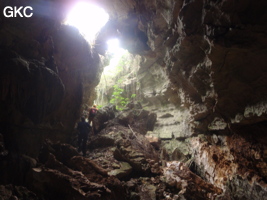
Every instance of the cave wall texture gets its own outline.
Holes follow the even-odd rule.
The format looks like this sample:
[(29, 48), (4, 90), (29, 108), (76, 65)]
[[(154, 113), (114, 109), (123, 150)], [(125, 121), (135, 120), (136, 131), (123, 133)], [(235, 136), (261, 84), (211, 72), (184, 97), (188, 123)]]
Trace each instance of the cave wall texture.
[[(132, 53), (141, 55), (140, 82), (144, 98), (153, 106), (157, 108), (159, 120), (155, 131), (163, 141), (170, 160), (180, 157), (192, 158), (192, 167), (201, 177), (224, 190), (225, 200), (227, 195), (235, 199), (266, 199), (267, 188), (266, 184), (267, 176), (266, 114), (267, 109), (266, 92), (267, 81), (266, 77), (267, 45), (266, 33), (267, 27), (267, 2), (263, 0), (211, 0), (154, 0), (148, 1), (130, 0), (124, 1), (112, 0), (90, 1), (96, 2), (110, 14), (111, 19), (100, 33), (96, 41), (95, 49), (91, 49), (76, 29), (61, 24), (67, 9), (74, 1), (22, 1), (12, 1), (14, 5), (24, 4), (32, 5), (37, 14), (30, 18), (6, 18), (1, 16), (0, 28), (1, 78), (0, 86), (1, 108), (0, 118), (1, 130), (6, 140), (6, 145), (9, 150), (16, 150), (33, 156), (44, 138), (67, 141), (74, 125), (88, 99), (92, 99), (94, 87), (97, 85), (102, 68), (98, 54), (104, 54), (106, 38), (116, 36), (121, 39), (124, 47)], [(1, 1), (0, 6), (2, 10), (10, 1)]]
[(101, 39), (116, 35), (122, 39), (124, 47), (134, 54), (140, 54), (142, 58), (138, 79), (145, 102), (150, 102), (145, 106), (158, 113), (158, 119), (153, 134), (161, 138), (163, 147), (162, 159), (190, 161), (192, 163), (191, 168), (204, 179), (224, 189), (226, 195), (221, 199), (266, 199), (266, 136), (266, 60), (266, 35), (267, 3), (263, 1), (216, 0), (212, 1), (193, 0), (183, 1), (132, 1), (103, 1), (104, 6), (114, 18), (99, 36), (99, 41), (101, 45)]
[(61, 23), (64, 18), (64, 9), (65, 5), (59, 2), (41, 1), (1, 1), (0, 6), (2, 11), (5, 6), (32, 6), (33, 10), (33, 17), (29, 18), (7, 18), (3, 16), (3, 12), (1, 12), (1, 26), (0, 30), (1, 54), (1, 65), (0, 72), (1, 80), (0, 84), (1, 108), (0, 120), (1, 126), (1, 132), (4, 134), (8, 149), (34, 155), (38, 154), (40, 146), (45, 138), (49, 138), (55, 140), (68, 141), (73, 130), (75, 124), (81, 113), (82, 107), (89, 103), (90, 97), (94, 96), (94, 87), (97, 85), (102, 68), (100, 62), (99, 55), (92, 50), (90, 46), (80, 34), (76, 28), (70, 27)]

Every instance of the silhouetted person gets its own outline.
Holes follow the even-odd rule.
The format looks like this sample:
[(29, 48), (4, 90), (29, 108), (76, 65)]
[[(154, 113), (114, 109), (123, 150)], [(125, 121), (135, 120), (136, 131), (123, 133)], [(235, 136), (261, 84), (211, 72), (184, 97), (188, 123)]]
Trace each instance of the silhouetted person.
[(78, 138), (78, 152), (81, 152), (82, 150), (83, 156), (86, 156), (86, 146), (88, 138), (89, 133), (91, 129), (91, 128), (90, 124), (86, 122), (84, 117), (82, 117), (81, 120), (82, 121), (78, 123), (77, 130), (79, 131)]
[(98, 110), (96, 107), (96, 105), (92, 105), (94, 106), (89, 109), (89, 113), (88, 120), (90, 125), (92, 121), (92, 128), (94, 134), (94, 127), (95, 129), (94, 122), (94, 118)]

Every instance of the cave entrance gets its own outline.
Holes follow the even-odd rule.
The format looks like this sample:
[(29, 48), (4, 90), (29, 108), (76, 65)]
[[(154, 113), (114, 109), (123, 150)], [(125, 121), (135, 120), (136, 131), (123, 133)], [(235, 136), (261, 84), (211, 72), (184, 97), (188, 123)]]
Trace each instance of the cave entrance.
[[(107, 61), (104, 65), (105, 65), (101, 78), (100, 82), (96, 89), (97, 98), (95, 99), (94, 104), (97, 104), (99, 108), (106, 105), (109, 103), (115, 104), (118, 109), (122, 109), (130, 101), (135, 99), (137, 92), (136, 75), (139, 68), (139, 61), (135, 59), (139, 56), (134, 56), (124, 49), (120, 47), (120, 42), (118, 38), (113, 38), (106, 41), (107, 45), (107, 50), (103, 59)], [(95, 5), (85, 2), (78, 2), (71, 8), (64, 23), (76, 27), (88, 42), (92, 47), (98, 34), (101, 29), (107, 23), (109, 19), (109, 15), (101, 8)]]
[(133, 55), (126, 50), (121, 48), (116, 49), (118, 50), (112, 52), (112, 57), (110, 60), (109, 65), (105, 67), (98, 85), (96, 88), (97, 97), (94, 103), (100, 108), (109, 104), (112, 104), (116, 106), (117, 110), (123, 110), (128, 103), (138, 101), (140, 97), (140, 84), (138, 80), (138, 71), (140, 68), (140, 64), (141, 56), (137, 55)]
[(92, 44), (94, 40), (96, 35), (102, 27), (106, 24), (109, 19), (109, 15), (101, 8), (93, 4), (92, 4), (85, 2), (78, 2), (73, 6), (69, 12), (65, 21), (65, 25), (66, 24), (76, 27), (89, 43)]

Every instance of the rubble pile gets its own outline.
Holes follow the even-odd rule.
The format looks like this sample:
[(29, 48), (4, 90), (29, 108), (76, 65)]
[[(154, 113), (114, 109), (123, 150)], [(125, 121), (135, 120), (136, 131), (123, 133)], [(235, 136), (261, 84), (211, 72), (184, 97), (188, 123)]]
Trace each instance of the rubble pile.
[[(111, 118), (103, 123), (97, 134), (91, 135), (88, 142), (87, 155), (84, 157), (78, 152), (75, 144), (57, 143), (53, 143), (48, 140), (45, 141), (37, 158), (31, 158), (24, 155), (15, 155), (7, 154), (1, 158), (0, 166), (2, 170), (17, 174), (16, 181), (21, 186), (16, 186), (8, 184), (1, 185), (0, 196), (6, 199), (14, 198), (15, 199), (38, 199), (104, 199), (108, 200), (133, 199), (148, 200), (155, 199), (212, 199), (223, 192), (222, 190), (205, 181), (191, 171), (184, 163), (176, 161), (171, 162), (167, 162), (167, 166), (160, 161), (160, 149), (153, 146), (154, 140), (140, 133), (136, 125), (141, 119), (144, 124), (143, 115), (139, 113), (146, 113), (146, 116), (153, 116), (154, 114), (139, 108), (128, 109), (119, 113), (113, 109), (105, 108), (114, 112)], [(20, 160), (17, 167), (16, 172), (7, 168), (14, 161), (14, 157)], [(100, 111), (97, 118), (105, 118), (105, 116), (100, 116), (109, 113)], [(6, 176), (6, 183), (10, 182), (10, 176)], [(146, 123), (152, 123), (148, 119)], [(23, 172), (18, 175), (17, 171)], [(129, 122), (126, 126), (125, 122)], [(124, 116), (123, 121), (121, 116)]]

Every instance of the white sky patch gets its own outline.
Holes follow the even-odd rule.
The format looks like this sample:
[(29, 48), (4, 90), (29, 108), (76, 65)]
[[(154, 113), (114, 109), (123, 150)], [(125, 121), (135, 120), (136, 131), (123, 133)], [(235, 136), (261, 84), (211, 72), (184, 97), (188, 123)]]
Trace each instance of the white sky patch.
[(111, 39), (107, 41), (108, 48), (108, 52), (112, 53), (112, 59), (110, 60), (110, 64), (104, 68), (104, 74), (107, 75), (111, 76), (112, 74), (115, 75), (117, 75), (114, 72), (117, 65), (119, 61), (122, 56), (127, 50), (124, 49), (120, 47), (120, 43), (118, 39)]
[(117, 51), (118, 52), (121, 50), (119, 40), (117, 39), (111, 39), (107, 41), (108, 47), (108, 51), (114, 53), (115, 55)]
[(74, 26), (79, 29), (79, 30), (84, 36), (89, 43), (91, 43), (95, 38), (96, 33), (106, 24), (109, 18), (109, 16), (103, 9), (91, 4), (84, 2), (78, 2), (72, 9), (69, 13), (68, 15), (65, 23)]
[[(95, 5), (84, 2), (78, 2), (70, 11), (67, 16), (65, 23), (66, 24), (73, 26), (79, 29), (80, 32), (90, 44), (92, 44), (96, 36), (96, 35), (100, 30), (107, 22), (109, 20), (109, 16), (103, 9), (96, 6)], [(114, 38), (107, 41), (107, 43), (108, 47), (107, 52), (112, 54), (112, 57), (110, 61), (110, 65), (104, 68), (104, 73), (109, 75), (114, 74), (115, 69), (122, 55), (124, 54), (126, 50), (125, 50), (120, 47), (120, 43), (118, 39)]]

